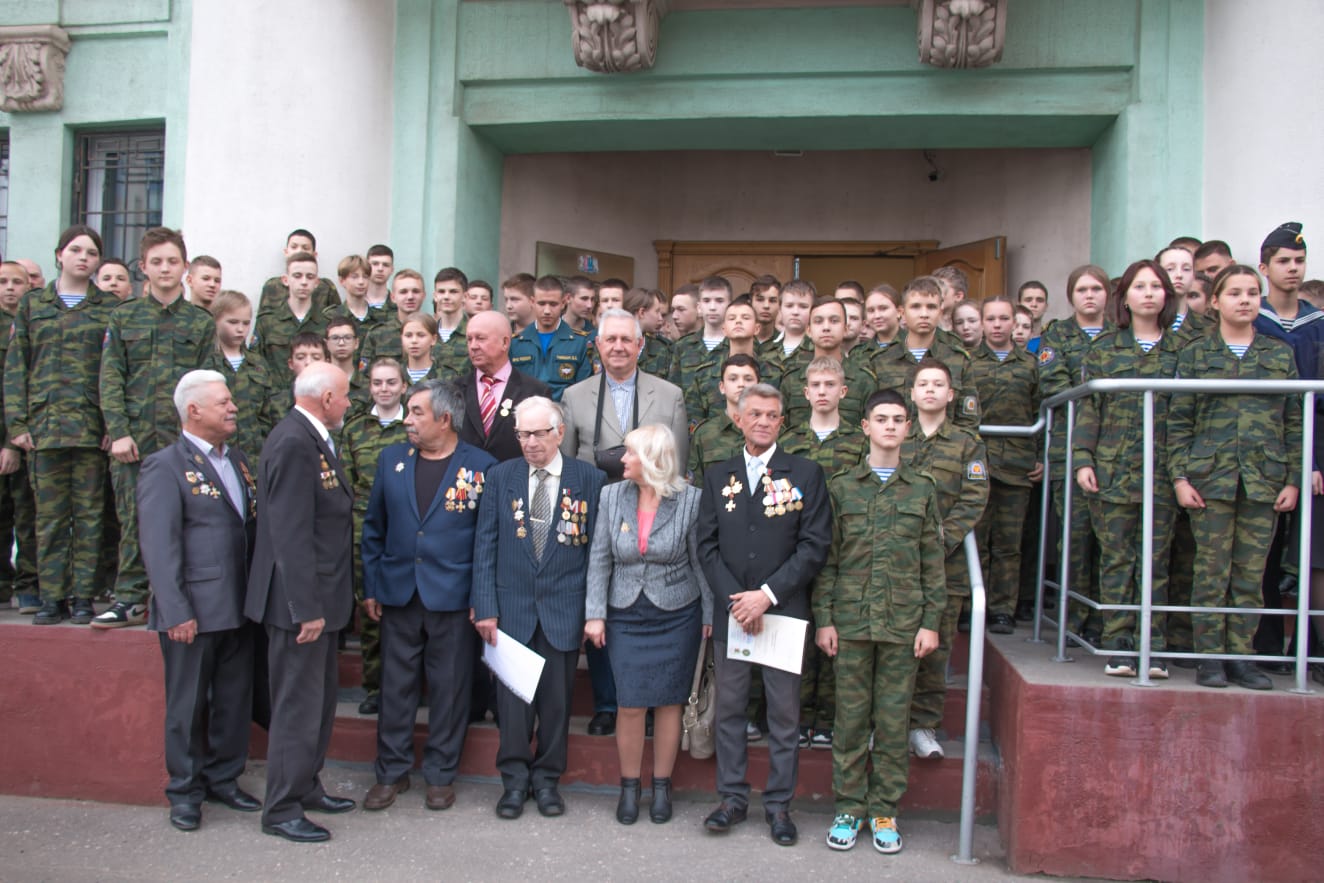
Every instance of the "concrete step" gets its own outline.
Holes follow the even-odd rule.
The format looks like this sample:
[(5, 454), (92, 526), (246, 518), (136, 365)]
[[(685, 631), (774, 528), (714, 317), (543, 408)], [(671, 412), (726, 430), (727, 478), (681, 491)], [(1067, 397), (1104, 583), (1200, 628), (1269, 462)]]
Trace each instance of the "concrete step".
[[(909, 787), (902, 805), (909, 810), (959, 813), (964, 743), (953, 738), (941, 741), (947, 757), (940, 760), (911, 759)], [(568, 766), (563, 782), (614, 787), (620, 778), (614, 737), (587, 736), (588, 717), (576, 716), (571, 718)], [(336, 761), (371, 764), (376, 757), (376, 718), (357, 714), (357, 700), (340, 701), (328, 757)], [(831, 750), (800, 750), (797, 798), (830, 804), (832, 797), (832, 754)], [(487, 722), (470, 725), (460, 768), (460, 774), (496, 777), (495, 761), (499, 737), (495, 723)], [(678, 793), (715, 794), (715, 759), (698, 760), (682, 752), (672, 776)], [(979, 744), (976, 804), (979, 814), (990, 817), (996, 810), (997, 755), (992, 745), (986, 741)], [(749, 778), (755, 786), (766, 780), (769, 762), (766, 739), (749, 744)], [(426, 709), (420, 709), (415, 730), (415, 750), (419, 760), (426, 735)], [(267, 734), (254, 727), (252, 747), (253, 757), (265, 757)], [(646, 749), (643, 776), (646, 782), (651, 775), (651, 751)]]

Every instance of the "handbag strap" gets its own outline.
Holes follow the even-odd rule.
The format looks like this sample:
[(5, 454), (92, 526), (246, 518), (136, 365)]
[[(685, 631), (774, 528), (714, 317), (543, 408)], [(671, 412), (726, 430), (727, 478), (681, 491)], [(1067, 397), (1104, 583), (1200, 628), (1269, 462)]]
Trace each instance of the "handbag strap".
[[(609, 395), (607, 387), (607, 374), (605, 368), (601, 375), (599, 394), (597, 403), (592, 444), (592, 449), (596, 452), (599, 448), (605, 398)], [(632, 428), (638, 428), (639, 372), (636, 367), (635, 378), (635, 387), (632, 397)]]
[(688, 705), (697, 706), (699, 699), (699, 693), (706, 667), (707, 660), (708, 638), (702, 638), (692, 683), (692, 689), (688, 701)]

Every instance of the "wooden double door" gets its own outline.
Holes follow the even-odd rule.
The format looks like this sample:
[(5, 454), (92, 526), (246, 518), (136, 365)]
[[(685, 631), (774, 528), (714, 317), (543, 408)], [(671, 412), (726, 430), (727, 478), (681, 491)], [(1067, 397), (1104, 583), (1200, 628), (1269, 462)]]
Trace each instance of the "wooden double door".
[(784, 282), (796, 277), (813, 282), (820, 294), (830, 295), (839, 282), (850, 279), (861, 283), (866, 289), (885, 281), (900, 290), (909, 280), (944, 266), (958, 266), (969, 278), (969, 298), (976, 301), (1006, 292), (1006, 237), (999, 236), (942, 249), (936, 240), (894, 241), (709, 242), (664, 240), (654, 241), (658, 262), (658, 287), (669, 294), (679, 286), (719, 274), (729, 280), (737, 294), (748, 291), (751, 281), (762, 275), (771, 275)]

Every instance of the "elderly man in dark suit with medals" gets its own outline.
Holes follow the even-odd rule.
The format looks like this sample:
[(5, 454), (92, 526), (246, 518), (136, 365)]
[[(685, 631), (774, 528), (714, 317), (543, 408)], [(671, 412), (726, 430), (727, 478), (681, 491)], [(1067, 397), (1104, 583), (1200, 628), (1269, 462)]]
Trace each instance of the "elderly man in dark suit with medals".
[[(500, 736), (497, 764), (505, 790), (495, 809), (500, 818), (518, 818), (531, 792), (543, 816), (560, 816), (565, 808), (557, 786), (566, 766), (571, 693), (584, 627), (589, 546), (605, 474), (594, 466), (562, 455), (558, 448), (565, 430), (561, 408), (548, 398), (534, 397), (516, 406), (517, 435), (525, 457), (500, 464), (490, 471), (479, 508), (478, 543), (474, 551), (473, 594), (475, 625), (484, 641), (516, 640), (546, 659), (532, 704), (524, 702), (502, 683), (497, 689)], [(529, 750), (537, 722), (537, 751)]]
[[(717, 786), (722, 802), (704, 821), (708, 831), (721, 834), (746, 818), (749, 794), (745, 716), (752, 666), (744, 661), (727, 659), (728, 616), (748, 633), (758, 634), (765, 612), (810, 620), (809, 586), (827, 559), (832, 535), (831, 514), (823, 470), (812, 461), (784, 453), (776, 444), (783, 417), (782, 395), (770, 385), (756, 384), (745, 389), (738, 402), (738, 422), (746, 441), (741, 453), (707, 470), (698, 523), (699, 558), (714, 596), (713, 638), (717, 680), (716, 740)], [(796, 787), (800, 676), (766, 666), (763, 670), (769, 722), (769, 775), (762, 799), (772, 839), (780, 845), (794, 845), (798, 836), (788, 808)]]
[(202, 800), (212, 800), (241, 811), (257, 811), (262, 804), (236, 784), (246, 765), (252, 699), (253, 643), (242, 611), (255, 523), (256, 488), (244, 454), (225, 442), (236, 432), (236, 408), (222, 374), (201, 370), (185, 373), (175, 388), (174, 401), (183, 429), (178, 441), (144, 459), (137, 487), (141, 553), (152, 590), (148, 628), (159, 632), (164, 665), (166, 705), (165, 748), (171, 825), (187, 832), (200, 826)]

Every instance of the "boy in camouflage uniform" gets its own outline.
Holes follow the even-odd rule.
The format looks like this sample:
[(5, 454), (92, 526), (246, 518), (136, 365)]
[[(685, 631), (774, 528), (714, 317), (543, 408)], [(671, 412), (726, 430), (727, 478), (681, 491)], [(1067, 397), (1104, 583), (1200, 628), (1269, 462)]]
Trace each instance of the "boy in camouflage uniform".
[(938, 648), (920, 660), (910, 710), (909, 744), (912, 755), (923, 758), (942, 758), (945, 754), (935, 735), (944, 715), (947, 664), (955, 638), (959, 614), (970, 593), (970, 578), (964, 550), (964, 538), (974, 528), (988, 501), (989, 483), (985, 447), (977, 436), (954, 425), (947, 417), (948, 407), (954, 395), (949, 368), (936, 358), (924, 358), (913, 371), (909, 395), (917, 414), (900, 452), (903, 461), (919, 472), (927, 474), (935, 481), (943, 529), (945, 583), (948, 597), (940, 620)]
[[(258, 312), (259, 320), (264, 314), (276, 310), (289, 299), (288, 258), (295, 254), (309, 254), (315, 262), (317, 256), (316, 241), (312, 233), (304, 229), (297, 229), (288, 234), (282, 257), (287, 261), (287, 275), (268, 278), (261, 289)], [(333, 281), (327, 278), (315, 279), (309, 293), (309, 299), (315, 311), (319, 314), (341, 301)]]
[(687, 414), (693, 427), (728, 406), (719, 388), (722, 375), (722, 366), (731, 355), (744, 354), (759, 359), (761, 382), (766, 382), (767, 375), (779, 373), (757, 354), (754, 334), (757, 326), (753, 306), (748, 297), (743, 296), (726, 305), (722, 326), (724, 338), (695, 370), (689, 387), (684, 389)]
[[(0, 575), (0, 600), (7, 602), (17, 594), (20, 614), (35, 614), (41, 607), (37, 578), (35, 516), (35, 501), (23, 451), (12, 443), (4, 427), (0, 426), (0, 510), (0, 546), (7, 550), (17, 544), (17, 554), (14, 565), (10, 566), (8, 555), (0, 556), (0, 566), (8, 569)], [(0, 319), (8, 319), (12, 326), (20, 297), (29, 289), (27, 270), (17, 263), (7, 262), (0, 264)], [(3, 361), (9, 345), (10, 334), (0, 335), (0, 380), (3, 376)], [(0, 410), (3, 406), (3, 396), (0, 392)]]
[[(785, 431), (777, 442), (788, 453), (804, 457), (817, 463), (829, 477), (858, 464), (864, 449), (864, 438), (858, 427), (842, 418), (839, 407), (846, 390), (845, 374), (839, 361), (824, 356), (810, 362), (805, 372), (806, 382), (801, 393), (812, 408), (807, 420)], [(831, 658), (821, 651), (808, 635), (802, 669), (801, 692), (800, 747), (830, 749), (833, 737), (832, 723), (835, 716), (835, 674)]]
[(364, 258), (358, 255), (351, 255), (342, 259), (337, 266), (338, 277), (345, 294), (344, 301), (331, 304), (322, 311), (326, 319), (347, 318), (353, 320), (356, 340), (356, 349), (354, 355), (356, 363), (366, 339), (371, 330), (384, 319), (385, 311), (371, 305), (367, 301), (369, 278), (369, 268)]
[(878, 387), (873, 373), (866, 363), (853, 363), (847, 360), (842, 349), (847, 319), (845, 305), (841, 301), (831, 298), (819, 298), (810, 310), (808, 332), (812, 347), (802, 347), (784, 363), (780, 387), (788, 391), (787, 418), (788, 425), (797, 426), (809, 420), (812, 408), (807, 398), (795, 393), (808, 387), (808, 365), (816, 359), (832, 359), (842, 366), (844, 377), (843, 393), (838, 404), (841, 422), (854, 426), (863, 419), (863, 403)]
[[(404, 368), (392, 358), (382, 358), (369, 368), (369, 389), (373, 402), (371, 407), (348, 420), (340, 434), (338, 448), (349, 481), (354, 491), (353, 526), (354, 593), (359, 605), (364, 601), (363, 571), (360, 546), (363, 523), (367, 510), (380, 453), (390, 445), (407, 439), (403, 421), (404, 411), (401, 400), (407, 386)], [(360, 649), (363, 666), (362, 682), (366, 695), (358, 709), (360, 714), (371, 715), (379, 711), (381, 676), (380, 624), (365, 615), (359, 618)]]
[(668, 380), (684, 392), (690, 390), (699, 367), (709, 361), (725, 337), (723, 329), (726, 309), (732, 299), (732, 290), (729, 282), (723, 277), (708, 277), (699, 285), (698, 308), (703, 323), (699, 329), (680, 338), (673, 347)]
[(381, 321), (372, 329), (360, 350), (360, 370), (366, 371), (367, 367), (378, 359), (388, 357), (399, 361), (403, 361), (403, 349), (401, 343), (401, 334), (405, 318), (422, 309), (424, 298), (424, 280), (417, 271), (410, 269), (399, 270), (392, 281), (391, 298), (396, 308), (393, 313), (385, 313)]
[(111, 445), (111, 472), (120, 532), (118, 571), (115, 587), (115, 603), (91, 622), (94, 628), (115, 628), (145, 623), (149, 583), (139, 552), (136, 489), (141, 459), (175, 442), (179, 434), (179, 418), (172, 399), (175, 385), (184, 374), (201, 366), (214, 348), (215, 328), (211, 315), (183, 298), (187, 253), (181, 233), (160, 227), (149, 229), (140, 240), (140, 267), (148, 277), (149, 293), (140, 298), (126, 301), (112, 312), (100, 362), (100, 403)]
[(254, 332), (249, 346), (262, 357), (272, 375), (273, 388), (287, 389), (293, 381), (293, 374), (288, 366), (294, 336), (303, 333), (311, 333), (320, 338), (325, 335), (328, 320), (324, 312), (313, 304), (312, 295), (317, 282), (317, 265), (315, 257), (310, 252), (297, 252), (288, 257), (284, 280), (290, 294), (285, 301), (276, 304), (268, 311), (259, 311)]
[(903, 844), (894, 818), (908, 779), (907, 725), (918, 661), (939, 647), (938, 630), (946, 601), (941, 519), (934, 480), (902, 463), (901, 447), (910, 427), (905, 399), (893, 389), (873, 393), (866, 403), (864, 433), (871, 444), (867, 461), (831, 479), (828, 485), (835, 523), (828, 561), (815, 582), (812, 596), (817, 645), (836, 660), (836, 711), (833, 750), (833, 782), (836, 816), (827, 836), (828, 847), (841, 850), (853, 847), (864, 816), (869, 816), (874, 847), (884, 853), (899, 853)]
[(433, 311), (438, 327), (438, 342), (433, 348), (433, 360), (438, 370), (438, 378), (456, 380), (471, 372), (472, 368), (468, 360), (467, 339), (467, 317), (463, 307), (464, 292), (469, 283), (465, 274), (457, 268), (448, 267), (438, 271), (434, 278)]
[(746, 388), (760, 382), (760, 366), (757, 360), (747, 354), (736, 354), (721, 364), (722, 378), (718, 386), (726, 403), (726, 410), (699, 423), (692, 432), (688, 457), (688, 469), (694, 486), (701, 488), (703, 475), (710, 467), (733, 457), (744, 443), (742, 431), (735, 425), (740, 393)]
[[(990, 476), (988, 505), (977, 526), (981, 559), (989, 589), (989, 632), (997, 634), (1014, 633), (1014, 612), (1019, 598), (1021, 545), (1025, 511), (1029, 508), (1032, 484), (1043, 474), (1034, 438), (1014, 437), (993, 437), (986, 441)], [(984, 339), (973, 355), (971, 378), (980, 399), (983, 420), (990, 425), (1027, 426), (1037, 421), (1040, 398), (1036, 359), (1011, 341), (1015, 310), (1009, 297), (997, 296), (986, 299), (981, 306)]]

